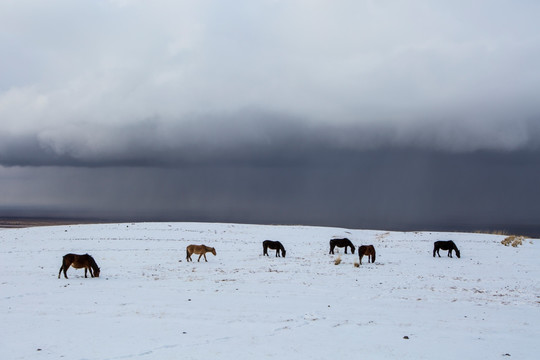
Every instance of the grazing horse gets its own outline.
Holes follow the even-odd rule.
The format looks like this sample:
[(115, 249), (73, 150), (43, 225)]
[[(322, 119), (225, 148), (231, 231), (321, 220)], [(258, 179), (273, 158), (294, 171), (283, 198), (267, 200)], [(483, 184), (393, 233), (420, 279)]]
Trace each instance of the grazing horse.
[(276, 257), (280, 257), (280, 249), (281, 251), (281, 256), (285, 258), (286, 252), (286, 251), (283, 245), (278, 241), (265, 240), (264, 242), (263, 240), (263, 255), (269, 256), (267, 251), (269, 247), (271, 250), (276, 250)]
[(59, 279), (63, 270), (65, 278), (68, 279), (67, 275), (67, 271), (70, 266), (78, 269), (83, 267), (85, 270), (85, 278), (87, 278), (87, 272), (89, 271), (92, 277), (99, 277), (100, 269), (95, 261), (92, 256), (88, 254), (80, 255), (70, 253), (63, 256), (62, 264), (59, 272), (58, 277)]
[(186, 258), (187, 262), (192, 261), (191, 256), (193, 254), (199, 254), (198, 262), (203, 255), (205, 260), (207, 263), (206, 252), (210, 252), (215, 256), (216, 256), (216, 252), (215, 248), (206, 246), (207, 245), (190, 245), (186, 247)]
[(434, 242), (433, 258), (436, 254), (440, 257), (439, 251), (440, 249), (444, 250), (448, 250), (448, 257), (452, 257), (452, 251), (455, 251), (456, 256), (460, 259), (460, 252), (456, 245), (453, 241), (449, 240), (450, 241), (438, 241)]
[(347, 247), (351, 248), (352, 255), (355, 251), (355, 247), (352, 243), (348, 238), (343, 238), (341, 239), (331, 239), (329, 243), (330, 245), (330, 249), (329, 254), (334, 254), (334, 249), (336, 246), (342, 248), (340, 247), (345, 247), (345, 254), (347, 254)]
[(362, 258), (364, 255), (368, 256), (368, 262), (374, 263), (376, 259), (376, 253), (375, 249), (373, 245), (363, 245), (359, 247), (358, 251), (360, 266), (362, 263)]

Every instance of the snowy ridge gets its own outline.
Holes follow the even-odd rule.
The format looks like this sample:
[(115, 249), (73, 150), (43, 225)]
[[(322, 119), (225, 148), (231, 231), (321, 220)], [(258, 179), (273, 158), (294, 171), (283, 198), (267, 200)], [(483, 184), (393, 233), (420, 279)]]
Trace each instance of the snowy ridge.
[[(394, 232), (318, 227), (196, 223), (137, 223), (133, 224), (77, 225), (0, 230), (0, 258), (1, 352), (4, 359), (250, 359), (257, 358), (296, 359), (362, 358), (369, 359), (460, 359), (487, 358), (536, 359), (540, 350), (538, 339), (540, 325), (540, 249), (537, 240), (526, 240), (519, 248), (501, 245), (504, 236), (466, 233)], [(373, 244), (377, 250), (377, 263), (353, 267), (359, 257), (338, 249), (335, 255), (328, 255), (328, 241), (334, 237), (348, 237), (356, 245)], [(101, 268), (101, 278), (84, 278), (84, 270), (68, 269), (69, 279), (57, 279), (62, 257), (67, 252), (91, 254)], [(216, 248), (217, 256), (207, 253), (208, 262), (185, 262), (185, 247), (190, 244), (205, 244)], [(448, 258), (442, 250), (440, 258), (432, 258), (433, 241), (455, 240), (461, 252), (461, 258)], [(262, 243), (264, 239), (281, 240), (287, 251), (286, 258), (262, 256)], [(341, 265), (333, 265), (337, 255), (342, 258)]]

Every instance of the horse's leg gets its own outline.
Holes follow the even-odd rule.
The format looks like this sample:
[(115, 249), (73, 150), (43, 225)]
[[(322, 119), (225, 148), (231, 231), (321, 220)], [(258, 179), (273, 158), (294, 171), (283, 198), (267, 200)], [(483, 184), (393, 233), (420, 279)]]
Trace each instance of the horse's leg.
[(276, 255), (274, 256), (279, 257), (279, 249), (276, 249)]
[(94, 278), (94, 276), (93, 271), (91, 267), (88, 267), (88, 271), (89, 271), (92, 278)]
[(451, 259), (452, 257), (452, 250), (451, 248), (448, 252), (448, 255)]
[[(60, 270), (61, 271), (63, 270), (64, 276), (67, 280), (68, 279), (67, 274), (67, 270), (71, 264), (67, 264), (66, 260), (65, 262), (64, 260), (62, 266)], [(59, 276), (60, 278), (60, 274), (59, 272)]]
[(198, 262), (199, 262), (201, 257), (202, 257), (204, 253), (202, 253), (199, 255)]
[(205, 254), (207, 253), (203, 253), (203, 254), (205, 261), (206, 263), (207, 261), (207, 259)]
[(343, 247), (345, 248), (344, 253), (347, 254), (347, 250), (348, 246)]
[(334, 246), (331, 245), (330, 248), (329, 254), (334, 254)]
[(264, 255), (268, 256), (267, 249), (267, 248), (264, 244), (263, 246), (263, 256), (266, 256)]

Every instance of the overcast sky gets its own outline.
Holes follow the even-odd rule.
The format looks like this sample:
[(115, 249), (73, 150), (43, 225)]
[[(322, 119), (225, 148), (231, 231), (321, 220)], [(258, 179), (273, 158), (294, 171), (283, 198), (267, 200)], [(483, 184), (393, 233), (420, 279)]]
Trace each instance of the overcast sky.
[[(4, 1), (0, 3), (0, 95), (0, 209), (9, 214), (14, 208), (71, 209), (89, 213), (174, 219), (320, 223), (353, 226), (385, 226), (400, 222), (410, 224), (456, 222), (531, 222), (538, 214), (538, 159), (540, 140), (540, 3), (536, 1), (238, 1)], [(527, 181), (508, 177), (508, 172), (518, 169)]]

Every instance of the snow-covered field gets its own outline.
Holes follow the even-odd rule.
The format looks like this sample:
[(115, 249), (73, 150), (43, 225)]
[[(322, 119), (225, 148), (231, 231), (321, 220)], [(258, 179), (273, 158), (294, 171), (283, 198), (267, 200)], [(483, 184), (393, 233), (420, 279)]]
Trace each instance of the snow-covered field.
[[(540, 243), (529, 239), (517, 248), (501, 245), (502, 236), (477, 234), (414, 232), (407, 233), (318, 227), (191, 223), (138, 223), (43, 227), (0, 230), (0, 358), (5, 359), (288, 359), (498, 359), (539, 359), (540, 350)], [(328, 255), (328, 241), (334, 237), (349, 237), (355, 245), (372, 244), (377, 248), (377, 263), (353, 267), (359, 256), (343, 253)], [(69, 279), (57, 278), (62, 256), (68, 252), (92, 254), (101, 268), (100, 278), (84, 278), (84, 270), (68, 269)], [(209, 262), (185, 262), (185, 247), (191, 243), (215, 246), (218, 255), (207, 254)], [(440, 258), (432, 258), (433, 241), (453, 239), (461, 250), (461, 258), (448, 258), (442, 250)], [(263, 257), (261, 244), (264, 239), (280, 240), (287, 250), (286, 258)], [(334, 265), (336, 256), (341, 256), (342, 264)]]

